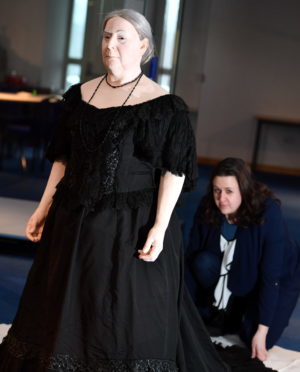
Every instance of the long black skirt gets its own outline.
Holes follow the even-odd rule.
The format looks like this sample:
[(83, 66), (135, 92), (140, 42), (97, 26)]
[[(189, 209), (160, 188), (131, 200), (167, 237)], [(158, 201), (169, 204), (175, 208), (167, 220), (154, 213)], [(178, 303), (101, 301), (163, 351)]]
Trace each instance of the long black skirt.
[(50, 209), (35, 259), (26, 284), (14, 322), (0, 349), (0, 372), (78, 371), (101, 372), (145, 371), (166, 372), (221, 372), (230, 370), (223, 363), (211, 342), (196, 309), (184, 288), (183, 279), (183, 256), (181, 232), (178, 220), (173, 213), (165, 237), (163, 250), (156, 262), (148, 263), (138, 259), (137, 250), (142, 248), (155, 217), (155, 204), (134, 209), (106, 209), (87, 213), (83, 207), (72, 210), (67, 208), (62, 201), (56, 200)]

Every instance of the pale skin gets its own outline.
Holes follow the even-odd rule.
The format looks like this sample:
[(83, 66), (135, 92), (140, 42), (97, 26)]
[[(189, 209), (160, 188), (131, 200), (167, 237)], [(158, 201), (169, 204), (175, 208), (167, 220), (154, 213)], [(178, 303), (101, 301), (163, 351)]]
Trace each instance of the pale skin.
[(65, 171), (65, 165), (61, 162), (54, 162), (50, 174), (47, 184), (40, 202), (37, 208), (33, 214), (30, 218), (27, 224), (25, 232), (27, 238), (34, 242), (38, 242), (41, 238), (44, 226), (45, 221), (50, 207), (52, 203), (52, 198), (56, 190), (56, 186), (61, 179), (64, 175)]
[[(216, 176), (213, 181), (213, 190), (214, 200), (221, 213), (225, 215), (226, 218), (229, 223), (234, 223), (234, 216), (240, 206), (242, 202), (242, 197), (240, 191), (239, 185), (235, 176)], [(269, 327), (262, 324), (258, 324), (257, 330), (252, 339), (252, 350), (251, 354), (252, 358), (257, 358), (262, 361), (266, 360), (268, 355), (266, 348), (266, 338), (268, 333)]]
[[(148, 46), (148, 39), (141, 40), (135, 28), (125, 19), (118, 17), (112, 17), (106, 24), (103, 32), (102, 49), (102, 58), (107, 71), (109, 84), (120, 85), (136, 78), (141, 73), (141, 59)], [(184, 176), (176, 176), (167, 171), (160, 179), (156, 217), (153, 227), (149, 231), (144, 247), (139, 252), (139, 259), (148, 262), (154, 262), (162, 251), (165, 233), (175, 205), (181, 191), (184, 181)], [(54, 162), (45, 191), (38, 207), (29, 220), (26, 229), (26, 235), (31, 241), (38, 242), (41, 237), (45, 220), (52, 202), (52, 198), (55, 192), (55, 187), (64, 175), (65, 165), (60, 162)], [(134, 83), (115, 89), (103, 82), (101, 86), (101, 93), (95, 95), (89, 103), (99, 108), (122, 105), (132, 88)], [(143, 75), (127, 104), (138, 104), (158, 97), (168, 93), (154, 82)], [(81, 87), (82, 100), (88, 101), (102, 77), (84, 83)]]

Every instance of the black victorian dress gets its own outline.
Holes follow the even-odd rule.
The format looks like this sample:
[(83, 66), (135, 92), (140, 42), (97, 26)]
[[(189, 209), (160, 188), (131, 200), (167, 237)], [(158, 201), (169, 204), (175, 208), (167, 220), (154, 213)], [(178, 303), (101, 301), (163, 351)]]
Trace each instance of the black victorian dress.
[(148, 263), (138, 259), (137, 250), (142, 248), (155, 218), (159, 177), (165, 171), (186, 176), (184, 188), (188, 189), (193, 186), (196, 176), (195, 145), (186, 106), (180, 98), (174, 95), (166, 95), (137, 105), (99, 109), (81, 100), (80, 85), (75, 85), (63, 96), (63, 115), (47, 153), (50, 161), (64, 161), (66, 165), (65, 175), (58, 185), (46, 221), (35, 259), (26, 284), (14, 322), (0, 349), (0, 372), (30, 371), (127, 372), (222, 372), (228, 370), (213, 347), (196, 310), (184, 288), (183, 281), (182, 240), (179, 222), (174, 212), (165, 235), (163, 251), (155, 262)]

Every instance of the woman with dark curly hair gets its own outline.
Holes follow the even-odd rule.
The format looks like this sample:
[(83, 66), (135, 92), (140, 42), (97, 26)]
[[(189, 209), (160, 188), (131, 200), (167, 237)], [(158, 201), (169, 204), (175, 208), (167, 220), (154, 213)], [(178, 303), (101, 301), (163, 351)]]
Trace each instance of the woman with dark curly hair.
[(202, 200), (196, 214), (189, 247), (187, 253), (187, 262), (186, 279), (194, 300), (212, 335), (221, 335), (233, 333), (239, 333), (242, 339), (252, 350), (252, 356), (264, 361), (267, 356), (267, 349), (271, 348), (279, 338), (287, 324), (298, 299), (300, 287), (300, 250), (298, 245), (289, 237), (280, 207), (280, 202), (268, 187), (254, 179), (244, 161), (236, 158), (226, 158), (217, 165), (211, 177), (207, 193)]

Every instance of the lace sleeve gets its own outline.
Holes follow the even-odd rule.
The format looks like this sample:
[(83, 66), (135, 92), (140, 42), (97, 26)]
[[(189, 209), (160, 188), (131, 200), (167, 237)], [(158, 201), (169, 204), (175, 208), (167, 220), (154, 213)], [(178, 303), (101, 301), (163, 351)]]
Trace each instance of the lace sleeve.
[(48, 146), (46, 153), (46, 157), (50, 162), (59, 161), (66, 163), (70, 156), (70, 132), (67, 126), (67, 122), (69, 117), (75, 106), (80, 98), (80, 87), (78, 84), (73, 86), (63, 95), (63, 99), (60, 104), (61, 106), (61, 111), (60, 118), (56, 124), (52, 138)]
[(172, 96), (171, 109), (164, 107), (162, 115), (158, 114), (154, 119), (142, 123), (139, 128), (135, 137), (135, 156), (141, 160), (151, 164), (153, 167), (161, 170), (162, 174), (168, 171), (179, 176), (185, 175), (184, 190), (189, 191), (195, 187), (197, 178), (197, 168), (195, 139), (192, 127), (190, 122), (186, 105), (179, 97)]
[(196, 153), (195, 138), (187, 112), (182, 111), (175, 114), (170, 123), (168, 131), (166, 136), (166, 140), (162, 149), (162, 154), (161, 158), (163, 171), (169, 171), (174, 174), (180, 176), (185, 175), (184, 190), (188, 191), (195, 187), (197, 176), (197, 170)]

